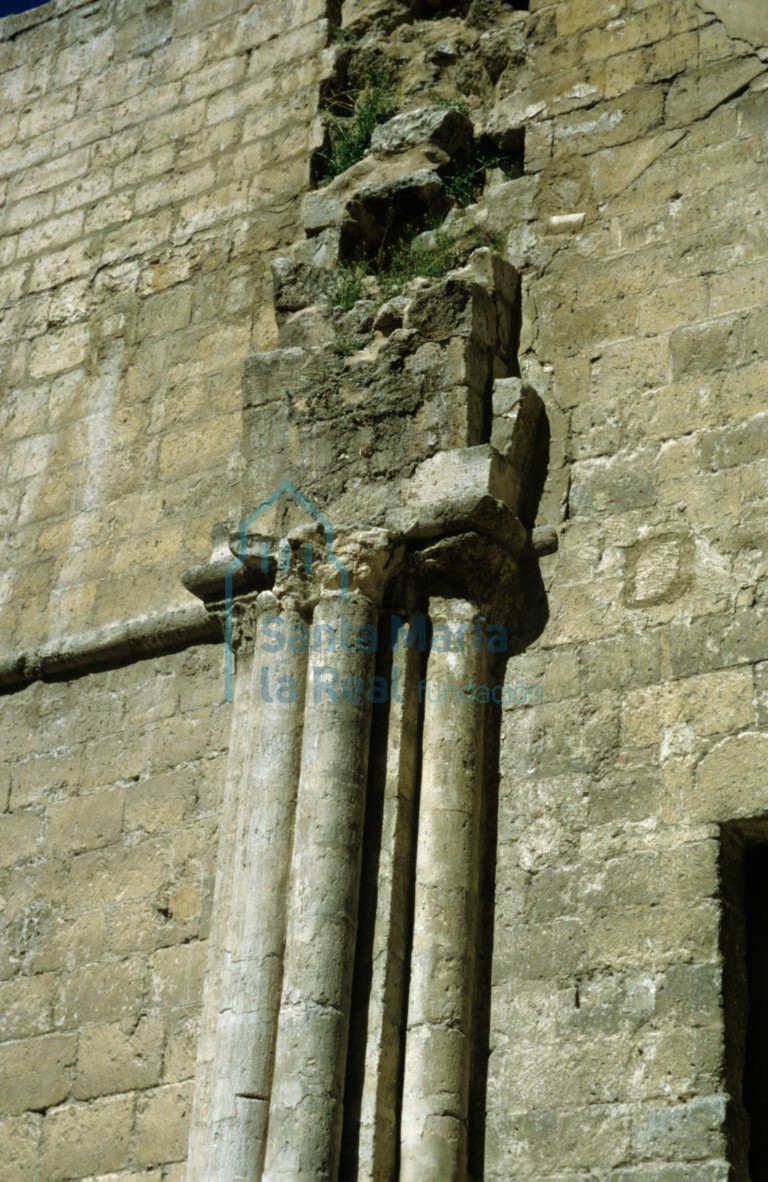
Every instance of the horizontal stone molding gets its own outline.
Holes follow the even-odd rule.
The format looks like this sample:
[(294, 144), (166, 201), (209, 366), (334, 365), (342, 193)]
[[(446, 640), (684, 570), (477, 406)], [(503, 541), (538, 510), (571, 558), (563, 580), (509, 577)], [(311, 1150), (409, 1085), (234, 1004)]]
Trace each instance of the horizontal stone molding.
[(37, 680), (45, 680), (69, 674), (81, 675), (101, 666), (115, 662), (141, 658), (196, 644), (222, 642), (223, 634), (220, 621), (200, 604), (195, 606), (107, 625), (78, 635), (53, 640), (27, 652), (0, 654), (0, 688), (20, 687)]

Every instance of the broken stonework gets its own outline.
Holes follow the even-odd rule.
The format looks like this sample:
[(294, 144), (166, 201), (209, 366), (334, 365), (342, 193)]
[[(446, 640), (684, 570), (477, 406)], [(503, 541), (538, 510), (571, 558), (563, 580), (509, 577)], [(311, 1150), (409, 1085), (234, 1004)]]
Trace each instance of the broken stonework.
[(342, 225), (349, 216), (347, 211), (350, 202), (356, 198), (365, 206), (365, 194), (371, 189), (381, 202), (390, 190), (393, 195), (400, 194), (401, 201), (407, 200), (408, 194), (412, 192), (414, 201), (428, 202), (428, 193), (435, 195), (439, 192), (437, 170), (448, 163), (450, 157), (438, 147), (417, 145), (382, 162), (368, 156), (337, 177), (322, 189), (307, 193), (303, 203), (303, 221), (306, 232), (311, 236), (326, 228)]
[[(287, 460), (285, 423), (293, 421), (301, 443), (296, 458), (302, 488), (311, 496), (321, 470), (331, 495), (329, 510), (340, 521), (348, 514), (377, 524), (392, 507), (392, 481), (409, 475), (415, 465), (436, 451), (479, 444), (490, 435), (492, 423), (492, 383), (496, 375), (509, 373), (513, 363), (513, 318), (518, 282), (514, 270), (485, 249), (473, 253), (467, 266), (441, 279), (415, 283), (412, 295), (398, 297), (396, 309), (404, 327), (381, 329), (364, 301), (355, 306), (364, 314), (353, 331), (354, 348), (348, 357), (331, 349), (338, 317), (326, 303), (290, 313), (278, 311), (279, 333), (290, 340), (284, 348), (251, 357), (246, 374), (246, 423), (249, 445), (260, 458), (254, 472), (274, 471), (275, 485)], [(312, 299), (331, 283), (327, 270), (288, 260), (274, 264), (277, 308), (295, 308), (302, 299)], [(345, 439), (341, 464), (332, 439)]]
[(470, 148), (473, 138), (473, 129), (471, 121), (466, 114), (455, 108), (423, 107), (394, 117), (374, 130), (371, 140), (371, 151), (376, 155), (387, 155), (401, 152), (408, 147), (426, 144), (433, 144), (451, 157), (465, 153)]
[[(344, 1110), (347, 1047), (357, 1046), (349, 1078), (358, 1078), (360, 1134), (378, 1173), (392, 1174), (398, 1154), (398, 1123), (403, 1176), (464, 1177), (467, 1161), (478, 913), (477, 884), (489, 858), (481, 834), (486, 776), (482, 711), (459, 708), (455, 718), (430, 710), (423, 737), (421, 810), (407, 822), (419, 843), (408, 1027), (382, 1027), (386, 1058), (355, 1033), (361, 1016), (352, 1007), (372, 711), (370, 697), (324, 705), (316, 689), (323, 677), (362, 687), (375, 680), (376, 650), (311, 648), (299, 671), (284, 661), (271, 668), (257, 650), (244, 667), (248, 685), (233, 739), (235, 758), (229, 790), (232, 814), (253, 815), (242, 751), (242, 719), (257, 737), (272, 725), (257, 696), (276, 674), (291, 687), (279, 775), (278, 825), (257, 812), (260, 839), (241, 862), (221, 853), (215, 923), (237, 949), (235, 970), (222, 947), (209, 981), (189, 1168), (201, 1180), (216, 1171), (246, 1178), (336, 1177), (349, 1152)], [(307, 261), (300, 243), (293, 255), (272, 264), (279, 347), (250, 357), (245, 384), (247, 468), (263, 486), (265, 467), (302, 469), (301, 490), (258, 519), (255, 532), (231, 536), (245, 602), (269, 578), (279, 620), (306, 618), (317, 638), (346, 626), (376, 631), (396, 595), (427, 606), (432, 628), (477, 630), (507, 593), (507, 615), (517, 595), (517, 559), (535, 554), (532, 539), (516, 514), (525, 493), (520, 475), (491, 444), (494, 381), (517, 367), (514, 318), (519, 282), (516, 270), (484, 248), (442, 278), (416, 278), (381, 311), (365, 296), (344, 312), (334, 306), (333, 269)], [(354, 228), (369, 245), (384, 240), (392, 211), (405, 224), (447, 209), (443, 185), (435, 171), (407, 172), (378, 183), (354, 168), (304, 209), (307, 232), (336, 223), (341, 257)], [(379, 140), (391, 153), (432, 135), (456, 150), (469, 121), (438, 111), (393, 124)], [(453, 791), (464, 803), (433, 800), (427, 784), (460, 723), (467, 753)], [(429, 659), (427, 676), (484, 682), (491, 666), (478, 657), (459, 670), (452, 656)], [(267, 876), (275, 885), (257, 937), (240, 928), (237, 899), (261, 896)], [(507, 440), (524, 468), (536, 432), (522, 418)], [(324, 527), (296, 525), (306, 495), (322, 497)], [(319, 547), (333, 520), (333, 558), (294, 565), (308, 547)], [(405, 1081), (399, 1120), (381, 1107), (403, 1069)], [(433, 965), (450, 961), (452, 998), (447, 1013)], [(241, 972), (247, 970), (253, 997), (240, 1018), (238, 992)], [(396, 749), (409, 742), (406, 715), (386, 739)], [(372, 1094), (361, 1075), (363, 1061), (372, 1063), (379, 1083)], [(464, 850), (458, 887), (451, 887), (457, 840)], [(372, 1000), (372, 1020), (380, 1021), (389, 1008), (383, 996)], [(387, 914), (392, 941), (406, 917)], [(488, 587), (471, 573), (477, 565), (494, 574)], [(232, 1057), (237, 1046), (249, 1069), (234, 1072)], [(418, 690), (411, 671), (408, 688), (413, 711)], [(345, 331), (355, 334), (351, 351), (340, 347)], [(432, 596), (437, 585), (451, 589), (449, 600)], [(446, 925), (453, 933), (446, 943), (435, 934)], [(443, 1020), (457, 1024), (446, 1043)]]
[[(344, 0), (183, 0), (58, 0), (0, 20), (0, 726), (0, 1169), (4, 1182), (259, 1182), (259, 1177), (437, 1182), (754, 1182), (768, 1176), (766, 995), (768, 639), (766, 573), (766, 5), (760, 0)], [(346, 132), (359, 159), (325, 187), (316, 184)], [(342, 644), (344, 625), (361, 625), (361, 644)]]

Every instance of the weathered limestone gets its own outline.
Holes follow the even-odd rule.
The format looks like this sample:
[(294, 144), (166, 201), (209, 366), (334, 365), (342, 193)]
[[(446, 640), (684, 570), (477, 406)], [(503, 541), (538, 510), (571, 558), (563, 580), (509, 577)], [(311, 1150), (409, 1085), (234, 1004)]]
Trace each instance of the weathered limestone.
[(371, 150), (373, 154), (387, 155), (400, 152), (408, 147), (426, 144), (433, 144), (451, 156), (470, 147), (473, 137), (472, 122), (465, 113), (453, 108), (432, 107), (419, 108), (395, 117), (374, 129), (371, 139)]
[[(336, 530), (332, 553), (318, 547), (316, 560), (308, 567), (295, 562), (318, 538), (317, 527), (298, 527), (277, 552), (295, 561), (265, 564), (279, 575), (275, 593), (263, 591), (241, 621), (246, 649), (237, 672), (231, 757), (214, 911), (216, 931), (206, 996), (188, 1169), (192, 1178), (223, 1176), (244, 1182), (264, 1176), (331, 1176), (338, 1163), (352, 965), (354, 960), (375, 646), (358, 646), (353, 638), (376, 629), (377, 603), (402, 559), (402, 548), (382, 530)], [(309, 1120), (296, 1119), (296, 1088), (313, 1109)], [(247, 539), (256, 549), (245, 561), (262, 570), (261, 541)], [(310, 634), (297, 605), (315, 602)], [(317, 864), (325, 865), (330, 891), (318, 891)], [(212, 584), (202, 569), (194, 575), (201, 594)], [(222, 567), (215, 550), (212, 571)]]
[(401, 1121), (400, 1178), (405, 1182), (462, 1182), (466, 1178), (469, 1088), (473, 1041), (473, 1016), (480, 863), (483, 780), (484, 710), (476, 701), (462, 696), (462, 689), (472, 683), (484, 684), (487, 678), (485, 650), (471, 642), (475, 626), (484, 617), (467, 601), (432, 598), (429, 605), (431, 625), (465, 637), (458, 651), (431, 650), (427, 664), (415, 892)]
[(302, 209), (304, 228), (311, 237), (325, 230), (333, 231), (331, 239), (337, 249), (343, 239), (345, 252), (352, 243), (360, 241), (376, 245), (381, 241), (387, 203), (391, 203), (395, 214), (402, 220), (416, 223), (433, 208), (447, 214), (450, 204), (438, 172), (450, 162), (450, 156), (442, 148), (431, 144), (410, 145), (405, 141), (392, 148), (396, 154), (377, 161), (368, 156), (338, 176), (323, 189), (310, 192), (305, 197)]
[[(373, 927), (369, 952), (366, 946), (355, 967), (364, 982), (371, 976), (365, 1006), (358, 1015), (358, 1044), (351, 1047), (347, 1072), (357, 1072), (357, 1078), (348, 1078), (340, 1177), (356, 1172), (379, 1182), (392, 1177), (398, 1157), (399, 1091), (403, 1057), (402, 1023), (408, 986), (408, 925), (412, 888), (412, 854), (417, 805), (420, 746), (418, 687), (424, 660), (417, 647), (407, 645), (408, 624), (401, 624), (389, 674), (391, 685), (399, 687), (386, 705), (374, 706), (374, 727), (368, 807), (370, 814), (377, 802), (371, 798), (378, 788), (381, 794), (380, 860), (363, 864), (361, 886), (364, 898), (376, 898), (375, 914), (366, 908), (367, 923)], [(375, 714), (387, 711), (386, 730)], [(374, 825), (376, 818), (369, 816), (365, 824)]]
[(60, 639), (49, 641), (30, 651), (0, 654), (0, 686), (19, 686), (36, 680), (62, 676), (127, 658), (138, 658), (174, 647), (220, 640), (221, 630), (219, 624), (203, 607), (197, 606), (150, 617), (141, 617)]
[(264, 1181), (335, 1178), (338, 1170), (342, 1124), (342, 1103), (356, 930), (371, 707), (367, 689), (374, 667), (374, 654), (327, 648), (331, 634), (340, 635), (345, 617), (354, 629), (377, 624), (376, 608), (367, 597), (355, 594), (345, 600), (338, 594), (321, 598), (314, 612), (312, 629), (321, 646), (311, 652), (301, 771), (298, 794), (289, 894), (285, 964), (279, 1016)]
[[(507, 0), (345, 0), (341, 13), (321, 0), (56, 1), (0, 23), (0, 439), (2, 741), (0, 745), (0, 1152), (4, 1182), (183, 1181), (193, 1106), (192, 1167), (222, 1180), (256, 1171), (272, 1074), (263, 1031), (275, 1032), (282, 992), (259, 950), (288, 922), (287, 894), (264, 933), (250, 912), (222, 921), (221, 886), (207, 956), (218, 827), (222, 883), (243, 882), (271, 857), (234, 788), (256, 791), (243, 746), (264, 737), (247, 636), (239, 649), (233, 730), (221, 676), (221, 579), (233, 556), (224, 530), (219, 558), (178, 583), (181, 566), (202, 562), (212, 519), (243, 519), (285, 479), (351, 535), (383, 526), (408, 551), (399, 576), (372, 565), (368, 596), (386, 616), (427, 611), (426, 598), (482, 603), (482, 586), (501, 588), (511, 650), (500, 711), (498, 786), (489, 756), (478, 863), (486, 862), (473, 996), (467, 1174), (487, 1182), (712, 1182), (768, 1176), (765, 1161), (750, 1165), (751, 1131), (766, 1124), (742, 1076), (751, 1056), (762, 1074), (768, 1051), (746, 1003), (744, 850), (768, 843), (765, 776), (768, 687), (766, 588), (766, 6), (763, 0), (537, 0), (517, 12)], [(433, 856), (419, 806), (421, 653), (394, 653), (405, 701), (373, 706), (349, 1035), (339, 1179), (397, 1177), (412, 936), (426, 956), (438, 955), (412, 920), (416, 839)], [(353, 170), (307, 196), (324, 142), (322, 105), (342, 110), (382, 59), (393, 68), (395, 118)], [(384, 219), (394, 204), (398, 223), (432, 277), (384, 275), (392, 242)], [(279, 549), (261, 582), (256, 539), (233, 591), (246, 628), (255, 592), (277, 577)], [(408, 1113), (437, 1109), (426, 1065), (410, 1047)], [(282, 502), (264, 531), (299, 556), (317, 532), (289, 540), (299, 509)], [(275, 608), (310, 620), (319, 593), (277, 579)], [(212, 965), (196, 1081), (197, 1030), (206, 962)], [(442, 1147), (451, 1159), (462, 1122), (460, 1094)], [(270, 301), (269, 260), (290, 252), (275, 289)], [(481, 585), (476, 599), (451, 579), (458, 567)], [(286, 702), (275, 731), (303, 726)], [(228, 753), (232, 769), (226, 810), (220, 802)], [(457, 251), (453, 272), (440, 274), (447, 246)], [(427, 744), (441, 721), (428, 701)], [(482, 482), (466, 473), (483, 448)], [(268, 695), (282, 660), (269, 656)], [(226, 862), (240, 842), (248, 866)], [(275, 811), (258, 822), (284, 833)], [(431, 984), (413, 961), (421, 997)], [(209, 607), (188, 610), (190, 588)], [(323, 573), (321, 598), (339, 592)]]
[[(487, 249), (471, 251), (468, 264), (434, 283), (418, 283), (401, 305), (402, 332), (374, 338), (349, 361), (329, 353), (340, 327), (329, 304), (334, 278), (298, 244), (291, 260), (278, 260), (273, 269), (280, 348), (252, 357), (246, 374), (246, 456), (251, 473), (280, 487), (280, 468), (295, 425), (307, 453), (291, 459), (291, 469), (309, 477), (255, 514), (258, 534), (229, 544), (241, 560), (235, 592), (248, 594), (250, 572), (274, 573), (276, 594), (294, 594), (314, 609), (303, 723), (302, 758), (291, 850), (290, 882), (269, 930), (285, 936), (283, 975), (277, 990), (260, 973), (248, 932), (233, 922), (247, 949), (236, 955), (251, 978), (239, 988), (254, 992), (261, 1025), (246, 1029), (224, 984), (213, 1054), (220, 1084), (207, 1082), (202, 1065), (197, 1087), (222, 1098), (207, 1120), (211, 1168), (272, 1178), (336, 1178), (346, 1129), (344, 1171), (369, 1168), (375, 1177), (390, 1177), (398, 1156), (398, 1089), (406, 1048), (403, 1026), (408, 929), (411, 890), (412, 800), (416, 787), (420, 657), (393, 658), (409, 697), (390, 703), (383, 791), (388, 834), (397, 848), (371, 851), (401, 882), (382, 894), (372, 932), (376, 991), (358, 999), (349, 1078), (347, 1067), (360, 888), (375, 650), (341, 644), (344, 629), (375, 631), (378, 607), (406, 551), (460, 532), (493, 538), (508, 554), (531, 553), (530, 534), (515, 515), (523, 494), (521, 474), (487, 442), (492, 419), (491, 384), (514, 364), (513, 311), (519, 288), (516, 271)], [(402, 143), (390, 143), (386, 181), (369, 181), (370, 165), (359, 166), (305, 203), (305, 224), (311, 232), (330, 224), (358, 226), (372, 242), (389, 222), (378, 206), (419, 176), (409, 171), (420, 140), (443, 130), (458, 142), (467, 136), (466, 117), (431, 111), (429, 119), (405, 120)], [(360, 411), (378, 390), (377, 413), (385, 421), (386, 475), (366, 441), (359, 448)], [(210, 602), (214, 583), (229, 566), (220, 546), (209, 568), (186, 572), (186, 583)], [(470, 1051), (467, 1043), (456, 1095), (462, 1139), (455, 1164), (465, 1159)], [(232, 1052), (238, 1045), (247, 1062), (259, 1059), (260, 1075), (250, 1068), (234, 1110)], [(305, 495), (323, 480), (323, 527), (294, 524), (311, 509)], [(472, 993), (473, 951), (468, 935), (461, 952), (468, 978), (463, 1004), (466, 1020)], [(523, 455), (535, 428), (523, 419), (508, 437)], [(412, 416), (428, 420), (439, 406), (439, 449), (431, 431), (424, 440)], [(408, 1103), (432, 1105), (417, 1065)], [(246, 847), (242, 882), (261, 880)], [(263, 528), (286, 538), (266, 557)], [(370, 332), (372, 319), (364, 304), (349, 311)], [(333, 439), (343, 440), (347, 464), (339, 471)], [(293, 735), (302, 702), (291, 699), (282, 708), (294, 712)], [(468, 874), (479, 874), (475, 849), (468, 852)], [(418, 954), (426, 956), (431, 935), (422, 930)], [(337, 524), (349, 520), (375, 522), (374, 529)], [(437, 173), (427, 170), (428, 182), (444, 193)], [(352, 473), (377, 472), (373, 485)], [(424, 567), (411, 573), (424, 591)], [(371, 1005), (366, 1033), (361, 1018)]]
[(247, 799), (247, 775), (250, 765), (251, 746), (250, 739), (257, 703), (252, 692), (252, 680), (257, 664), (251, 651), (242, 654), (232, 707), (232, 726), (219, 832), (219, 846), (212, 913), (216, 918), (213, 937), (209, 951), (210, 970), (206, 975), (200, 1038), (198, 1047), (194, 1114), (190, 1138), (188, 1167), (192, 1178), (205, 1179), (209, 1161), (228, 1154), (239, 1170), (243, 1157), (233, 1126), (237, 1105), (234, 1087), (222, 1096), (226, 1069), (231, 1067), (232, 1049), (228, 1031), (221, 1030), (227, 1017), (227, 1004), (234, 1005), (230, 965), (227, 956), (230, 916), (228, 901), (234, 891), (242, 897), (242, 862), (236, 842), (242, 831), (241, 796)]
[(754, 48), (764, 47), (768, 42), (768, 16), (758, 0), (744, 0), (740, 3), (735, 0), (702, 0), (702, 7), (707, 11), (714, 13), (723, 23), (730, 36), (749, 41)]
[(319, 91), (328, 64), (326, 6), (323, 0), (303, 0), (265, 14), (260, 3), (171, 4), (140, 0), (128, 7), (102, 0), (91, 7), (67, 0), (1, 22), (0, 77), (3, 113), (0, 135), (0, 270), (2, 409), (2, 465), (10, 515), (4, 539), (0, 624), (3, 643), (31, 654), (48, 643), (66, 644), (74, 635), (188, 607), (188, 598), (172, 571), (204, 554), (212, 521), (239, 509), (233, 474), (240, 441), (242, 369), (255, 337), (270, 331), (258, 295), (267, 266), (266, 253), (292, 242), (299, 228), (296, 194), (306, 187), (316, 138)]
[[(411, 505), (415, 496), (409, 481), (417, 464), (432, 463), (448, 500), (456, 494), (447, 467), (453, 462), (461, 468), (462, 494), (489, 492), (517, 512), (521, 482), (526, 483), (536, 425), (531, 415), (522, 414), (505, 435), (505, 447), (516, 431), (520, 454), (513, 457), (523, 477), (508, 467), (495, 452), (475, 450), (487, 447), (493, 428), (493, 381), (513, 371), (515, 343), (514, 322), (520, 284), (517, 271), (487, 247), (469, 249), (467, 263), (440, 279), (414, 281), (399, 305), (403, 326), (386, 335), (376, 329), (372, 302), (361, 300), (345, 315), (331, 306), (334, 273), (301, 259), (278, 260), (274, 268), (280, 348), (250, 357), (245, 377), (244, 452), (250, 459), (245, 480), (252, 502), (258, 504), (257, 478), (278, 485), (287, 467), (306, 497), (322, 491), (322, 504), (333, 521), (348, 523), (367, 521), (401, 531), (408, 527), (395, 516), (399, 500)], [(422, 501), (432, 478), (427, 469), (415, 494)], [(351, 331), (356, 349), (349, 355), (337, 346)], [(291, 529), (290, 515), (274, 527), (278, 532)], [(334, 441), (344, 439), (341, 465)], [(484, 459), (489, 461), (490, 473), (481, 472)]]
[(224, 1177), (243, 1182), (262, 1176), (286, 933), (285, 896), (289, 872), (301, 746), (307, 656), (290, 645), (267, 655), (261, 625), (265, 618), (286, 631), (304, 622), (294, 607), (280, 605), (270, 593), (261, 594), (252, 620), (254, 652), (243, 656), (244, 668), (238, 669), (230, 764), (224, 808), (237, 810), (237, 824), (221, 850), (214, 914), (214, 937), (205, 1005), (195, 1120), (190, 1140), (188, 1179)]

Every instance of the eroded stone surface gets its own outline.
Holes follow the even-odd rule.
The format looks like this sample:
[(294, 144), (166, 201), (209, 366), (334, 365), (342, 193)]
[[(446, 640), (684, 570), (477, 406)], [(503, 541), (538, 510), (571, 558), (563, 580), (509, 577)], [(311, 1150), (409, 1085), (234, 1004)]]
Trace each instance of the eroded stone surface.
[[(229, 731), (222, 723), (220, 666), (209, 648), (150, 657), (152, 623), (190, 602), (176, 575), (185, 567), (206, 571), (211, 523), (246, 516), (287, 476), (344, 524), (386, 522), (393, 483), (408, 515), (407, 546), (423, 546), (422, 572), (445, 580), (464, 551), (487, 582), (502, 579), (475, 539), (496, 502), (409, 504), (408, 480), (440, 450), (490, 443), (516, 467), (529, 457), (521, 519), (542, 556), (559, 526), (559, 552), (528, 565), (502, 709), (498, 821), (487, 828), (495, 859), (492, 936), (476, 997), (490, 998), (469, 1093), (468, 1172), (492, 1182), (665, 1179), (720, 1182), (728, 1173), (723, 1075), (720, 825), (765, 841), (763, 775), (766, 718), (764, 180), (765, 41), (763, 5), (722, 0), (569, 0), (531, 5), (344, 3), (337, 48), (324, 4), (70, 4), (64, 0), (0, 25), (3, 112), (0, 118), (2, 507), (9, 525), (0, 585), (3, 651), (28, 684), (4, 696), (0, 787), (5, 935), (0, 953), (3, 1077), (0, 1153), (11, 1177), (182, 1181), (198, 1034), (216, 823), (237, 843), (219, 803)], [(380, 301), (372, 283), (353, 307), (333, 313), (328, 290), (353, 189), (371, 185), (344, 241), (349, 263), (362, 243), (376, 256), (379, 213), (404, 177), (422, 173), (420, 217), (451, 179), (448, 153), (422, 144), (362, 163), (306, 201), (309, 237), (277, 272), (274, 308), (267, 264), (298, 241), (313, 152), (322, 147), (321, 92), (346, 52), (357, 80), (379, 52), (397, 62), (398, 107), (463, 102), (479, 149), (493, 162), (474, 202), (442, 221), (445, 234), (493, 234), (490, 257), (521, 277), (517, 322), (500, 315), (482, 275), (439, 276)], [(344, 1138), (362, 1149), (360, 1175), (385, 1178), (398, 1131), (381, 1116), (396, 1106), (402, 1003), (410, 929), (398, 929), (399, 900), (377, 904), (370, 1032), (350, 1054), (367, 1066)], [(392, 752), (379, 860), (392, 884), (409, 866)], [(461, 1175), (440, 1156), (456, 1129), (435, 1106), (423, 1119), (423, 1174)], [(250, 1129), (264, 1098), (236, 1095), (231, 1123)], [(67, 681), (73, 656), (113, 666)], [(295, 524), (287, 511), (264, 526), (278, 538)], [(516, 366), (497, 332), (500, 322), (520, 346)], [(172, 628), (156, 638), (167, 650), (190, 639)], [(525, 134), (525, 176), (508, 167)], [(356, 997), (350, 1025), (359, 1032), (369, 1013)], [(468, 390), (485, 414), (467, 420)], [(467, 349), (473, 331), (488, 351)]]
[(371, 152), (383, 155), (400, 152), (406, 147), (428, 143), (435, 145), (452, 157), (458, 153), (469, 149), (473, 136), (472, 122), (464, 113), (454, 108), (424, 107), (396, 116), (374, 130), (371, 140)]

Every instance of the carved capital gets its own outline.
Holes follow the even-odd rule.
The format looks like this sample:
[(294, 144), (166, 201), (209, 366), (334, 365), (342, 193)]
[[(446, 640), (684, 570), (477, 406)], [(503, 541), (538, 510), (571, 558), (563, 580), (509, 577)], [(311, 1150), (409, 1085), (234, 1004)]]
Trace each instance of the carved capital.
[(249, 537), (244, 565), (269, 572), (273, 580), (272, 593), (280, 603), (304, 611), (314, 606), (323, 595), (336, 592), (345, 595), (363, 595), (378, 607), (390, 582), (400, 569), (405, 558), (405, 545), (395, 533), (381, 528), (358, 528), (342, 526), (329, 531), (318, 523), (308, 523), (295, 528), (280, 540), (268, 539), (261, 536)]

